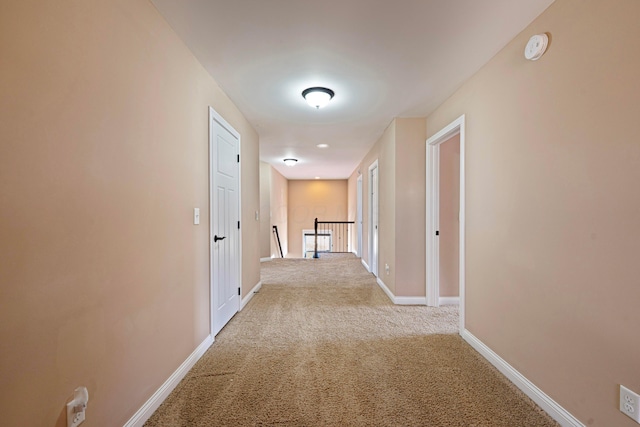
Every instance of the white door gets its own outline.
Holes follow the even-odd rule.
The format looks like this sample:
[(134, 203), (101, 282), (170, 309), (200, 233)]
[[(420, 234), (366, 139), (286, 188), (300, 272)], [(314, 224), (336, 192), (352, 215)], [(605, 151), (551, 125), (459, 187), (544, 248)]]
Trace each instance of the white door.
[(362, 257), (362, 196), (362, 175), (357, 178), (357, 214), (356, 218), (357, 236), (357, 251), (356, 255), (359, 257)]
[(378, 247), (379, 219), (378, 186), (378, 164), (377, 160), (369, 167), (370, 189), (369, 187), (370, 201), (370, 205), (369, 209), (370, 215), (369, 239), (370, 269), (373, 274), (378, 278)]
[(239, 147), (240, 135), (212, 109), (210, 109), (210, 216), (211, 262), (212, 330), (214, 337), (239, 310), (240, 298), (240, 274), (239, 191)]

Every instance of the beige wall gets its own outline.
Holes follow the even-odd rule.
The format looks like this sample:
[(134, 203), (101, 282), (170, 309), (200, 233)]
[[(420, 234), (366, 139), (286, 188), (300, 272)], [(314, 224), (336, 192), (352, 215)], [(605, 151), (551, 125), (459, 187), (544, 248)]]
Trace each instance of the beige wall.
[[(466, 311), (468, 329), (550, 396), (588, 426), (635, 426), (634, 422), (618, 411), (618, 384), (625, 384), (640, 393), (640, 342), (635, 331), (640, 319), (639, 255), (640, 251), (640, 202), (637, 185), (640, 180), (640, 145), (638, 138), (637, 116), (640, 109), (640, 59), (636, 53), (640, 51), (640, 3), (636, 0), (591, 1), (558, 0), (519, 35), (427, 119), (428, 134), (434, 134), (462, 114), (466, 114), (466, 252), (467, 256)], [(552, 41), (548, 51), (537, 63), (524, 60), (522, 51), (530, 35), (549, 31)]]
[(352, 174), (347, 181), (347, 221), (353, 221), (354, 223), (350, 230), (350, 234), (349, 238), (352, 243), (352, 252), (356, 253), (357, 249), (357, 226), (356, 222), (357, 210), (357, 180), (358, 176), (357, 170), (352, 173)]
[[(362, 242), (363, 252), (362, 259), (371, 268), (369, 257), (369, 207), (370, 196), (369, 167), (378, 159), (379, 201), (379, 251), (378, 264), (380, 277), (389, 289), (394, 293), (395, 287), (395, 206), (394, 198), (395, 184), (395, 139), (396, 123), (394, 119), (389, 125), (375, 144), (349, 178), (350, 181), (357, 180), (359, 170), (363, 176), (363, 235)], [(385, 264), (389, 264), (391, 274), (385, 275)], [(356, 195), (354, 190), (350, 195), (353, 205)]]
[[(371, 267), (369, 256), (369, 202), (370, 198), (369, 167), (377, 159), (379, 163), (379, 202), (380, 208), (378, 273), (381, 280), (394, 295), (406, 297), (420, 296), (424, 297), (426, 293), (425, 276), (425, 205), (424, 201), (425, 185), (425, 150), (426, 130), (424, 118), (396, 118), (391, 123), (374, 146), (349, 178), (352, 189), (349, 193), (349, 203), (353, 208), (353, 219), (356, 211), (356, 184), (359, 170), (363, 176), (363, 250), (362, 259)], [(389, 265), (388, 273), (384, 268)]]
[(272, 167), (266, 162), (260, 162), (260, 258), (271, 258), (271, 242), (272, 238), (271, 213), (271, 171)]
[(439, 198), (439, 229), (440, 233), (439, 240), (439, 256), (440, 260), (439, 277), (439, 296), (444, 297), (452, 297), (459, 296), (459, 234), (460, 161), (460, 136), (459, 134), (440, 144)]
[[(282, 248), (282, 253), (286, 258), (288, 251), (288, 180), (274, 168), (270, 166), (271, 170), (271, 224), (277, 226), (280, 239), (280, 244)], [(277, 241), (272, 232), (271, 241), (271, 251), (272, 257), (279, 258), (280, 252), (277, 246)]]
[[(242, 135), (243, 289), (246, 294), (259, 280), (258, 225), (252, 214), (259, 209), (258, 160), (258, 135), (192, 55), (147, 0), (126, 0), (67, 2), (45, 0), (5, 0), (0, 15), (0, 141), (0, 378), (0, 410), (3, 426), (65, 426), (64, 404), (78, 385), (88, 386), (90, 397), (86, 426), (123, 425), (209, 334), (208, 123), (208, 106), (212, 105)], [(193, 207), (201, 207), (202, 225), (192, 225)]]
[(425, 200), (426, 182), (426, 124), (424, 118), (396, 118), (395, 144), (396, 152), (396, 178), (394, 196), (394, 200), (396, 211), (396, 231), (395, 236), (396, 254), (396, 283), (394, 295), (398, 296), (421, 297), (426, 296), (426, 279), (425, 272), (426, 244), (425, 240), (426, 230), (425, 212), (426, 208)]
[(288, 185), (288, 245), (290, 257), (302, 257), (302, 229), (314, 229), (314, 221), (315, 217), (320, 221), (345, 221), (347, 217), (347, 180), (289, 180)]

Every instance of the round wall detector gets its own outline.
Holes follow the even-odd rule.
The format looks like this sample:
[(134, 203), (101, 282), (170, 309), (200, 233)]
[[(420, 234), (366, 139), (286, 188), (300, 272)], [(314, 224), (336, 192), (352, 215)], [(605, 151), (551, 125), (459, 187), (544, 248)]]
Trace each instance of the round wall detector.
[(539, 34), (531, 37), (527, 44), (525, 48), (524, 53), (526, 59), (534, 61), (539, 59), (545, 52), (548, 46), (549, 39), (547, 34)]

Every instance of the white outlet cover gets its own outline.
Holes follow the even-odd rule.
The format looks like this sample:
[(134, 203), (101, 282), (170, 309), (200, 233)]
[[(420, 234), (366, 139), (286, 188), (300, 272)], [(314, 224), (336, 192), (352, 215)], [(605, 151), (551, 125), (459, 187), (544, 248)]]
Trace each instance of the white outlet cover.
[(200, 209), (198, 208), (194, 208), (194, 225), (199, 225), (200, 223)]
[(67, 427), (76, 427), (80, 425), (85, 419), (86, 415), (86, 408), (88, 401), (88, 392), (86, 387), (77, 387), (74, 392), (74, 399), (66, 404), (67, 414)]
[(620, 386), (620, 411), (631, 418), (635, 421), (640, 424), (640, 395), (621, 385)]

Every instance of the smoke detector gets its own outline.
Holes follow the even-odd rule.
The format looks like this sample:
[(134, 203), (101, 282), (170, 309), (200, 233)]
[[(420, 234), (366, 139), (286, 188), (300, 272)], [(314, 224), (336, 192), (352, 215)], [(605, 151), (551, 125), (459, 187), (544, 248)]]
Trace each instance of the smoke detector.
[(547, 34), (538, 34), (540, 35), (535, 35), (530, 38), (525, 48), (524, 52), (525, 58), (529, 60), (534, 61), (538, 60), (545, 52), (548, 46), (549, 39)]

